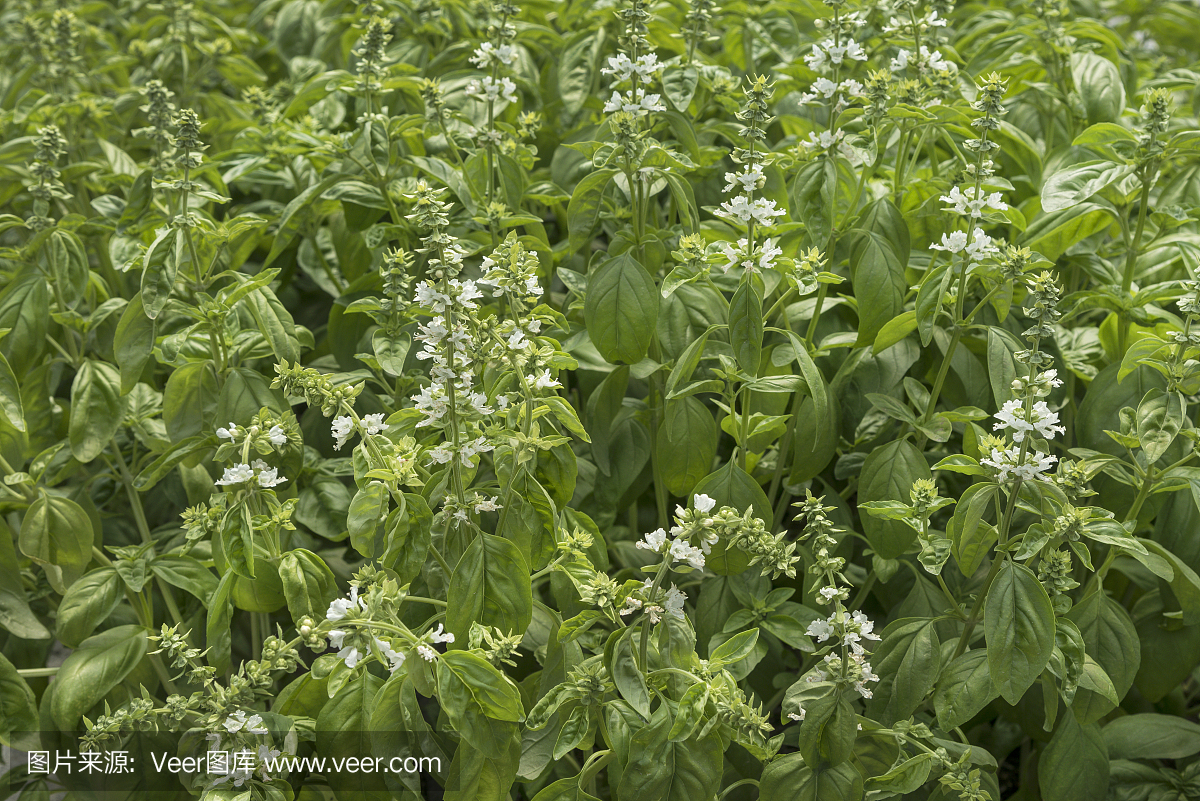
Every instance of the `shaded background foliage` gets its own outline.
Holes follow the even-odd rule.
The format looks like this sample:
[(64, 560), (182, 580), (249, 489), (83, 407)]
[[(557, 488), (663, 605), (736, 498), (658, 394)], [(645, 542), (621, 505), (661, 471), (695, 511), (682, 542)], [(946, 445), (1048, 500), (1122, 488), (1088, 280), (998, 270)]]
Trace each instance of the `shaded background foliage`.
[[(637, 4), (530, 2), (509, 11), (475, 3), (228, 2), (6, 3), (0, 90), (0, 469), (0, 739), (32, 748), (17, 732), (44, 728), (44, 745), (64, 747), (92, 723), (114, 733), (133, 720), (217, 728), (237, 710), (262, 713), (271, 732), (330, 754), (395, 746), (362, 734), (452, 728), (464, 741), (445, 752), (452, 791), (469, 798), (812, 799), (993, 797), (1163, 799), (1200, 797), (1196, 667), (1200, 660), (1200, 475), (1194, 466), (1195, 277), (1200, 265), (1195, 4), (1174, 2), (816, 4), (803, 2)], [(417, 326), (437, 315), (412, 298), (417, 281), (438, 281), (430, 233), (455, 237), (476, 280), (502, 240), (541, 285), (536, 299), (485, 298), (470, 325), (527, 326), (533, 354), (478, 367), (487, 402), (548, 370), (489, 424), (470, 422), (495, 447), (466, 468), (441, 468), (411, 399), (431, 384)], [(991, 416), (1011, 400), (1030, 348), (1064, 381), (1046, 395), (1065, 429), (1055, 444), (1060, 481), (1011, 482), (989, 470)], [(823, 586), (847, 590), (835, 607), (876, 621), (874, 697), (818, 670)], [(364, 564), (362, 613), (408, 631), (361, 666), (295, 648), (325, 641), (346, 584)], [(637, 544), (645, 532), (700, 514), (698, 495), (740, 518), (690, 574)], [(970, 185), (1005, 197), (982, 217), (1002, 256), (937, 260), (958, 223), (942, 196)], [(648, 121), (610, 114), (610, 57), (657, 53)], [(749, 192), (783, 214), (747, 226), (718, 213), (730, 196), (728, 172), (758, 163), (763, 179)], [(366, 789), (258, 779), (225, 795), (363, 797)], [(648, 611), (669, 568), (685, 597), (648, 640)], [(228, 490), (228, 465), (251, 462), (244, 429), (256, 424), (257, 490)], [(780, 259), (743, 275), (732, 250), (742, 236)], [(971, 174), (979, 118), (989, 119), (994, 175)], [(864, 50), (832, 68), (812, 54), (850, 35)], [(1051, 298), (1050, 334), (1029, 346), (1030, 307)], [(464, 481), (505, 503), (452, 520), (467, 500)], [(329, 422), (353, 407), (354, 457), (340, 448)], [(858, 82), (837, 110), (818, 86), (825, 76)], [(515, 47), (501, 62), (472, 63), (482, 41)], [(825, 498), (825, 511), (791, 520), (806, 491)], [(17, 769), (9, 776), (32, 799), (45, 785)], [(73, 650), (61, 668), (45, 667), (56, 642)], [(913, 492), (936, 475), (941, 504)], [(480, 99), (482, 77), (497, 81), (499, 102)], [(427, 663), (415, 645), (447, 644)], [(1030, 284), (1045, 269), (1055, 290)]]

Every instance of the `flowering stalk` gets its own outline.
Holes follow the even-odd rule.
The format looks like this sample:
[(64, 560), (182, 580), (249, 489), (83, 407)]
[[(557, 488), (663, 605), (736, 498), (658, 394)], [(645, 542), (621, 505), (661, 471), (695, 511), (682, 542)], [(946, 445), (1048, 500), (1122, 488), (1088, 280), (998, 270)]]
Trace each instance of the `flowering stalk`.
[(480, 69), (490, 69), (490, 75), (481, 80), (474, 80), (468, 86), (466, 94), (484, 102), (487, 110), (487, 129), (481, 136), (486, 152), (487, 185), (486, 189), (487, 213), (493, 248), (500, 244), (497, 224), (500, 214), (494, 208), (497, 164), (495, 158), (495, 150), (501, 138), (495, 126), (496, 102), (501, 99), (506, 103), (516, 103), (516, 84), (508, 77), (501, 77), (500, 71), (502, 67), (511, 69), (516, 63), (518, 56), (517, 49), (512, 43), (516, 35), (516, 29), (509, 23), (509, 19), (519, 13), (517, 7), (508, 0), (497, 0), (493, 9), (499, 17), (499, 23), (488, 27), (490, 40), (481, 44), (475, 51), (471, 61)]
[(964, 191), (955, 186), (948, 195), (940, 197), (957, 214), (967, 217), (969, 233), (958, 231), (943, 235), (941, 242), (930, 247), (935, 250), (946, 252), (952, 257), (959, 254), (957, 277), (953, 290), (955, 294), (954, 323), (950, 342), (929, 396), (921, 423), (931, 421), (952, 360), (966, 327), (967, 320), (964, 313), (972, 266), (991, 258), (999, 252), (990, 238), (978, 225), (988, 209), (1004, 212), (1008, 207), (998, 192), (984, 195), (982, 182), (993, 174), (993, 163), (988, 154), (1000, 146), (989, 140), (990, 132), (1000, 127), (999, 117), (1006, 111), (1001, 103), (1006, 83), (993, 73), (980, 88), (980, 95), (972, 106), (983, 114), (971, 124), (981, 130), (980, 138), (966, 141), (963, 146), (976, 152), (976, 162), (968, 166), (967, 175), (974, 183)]

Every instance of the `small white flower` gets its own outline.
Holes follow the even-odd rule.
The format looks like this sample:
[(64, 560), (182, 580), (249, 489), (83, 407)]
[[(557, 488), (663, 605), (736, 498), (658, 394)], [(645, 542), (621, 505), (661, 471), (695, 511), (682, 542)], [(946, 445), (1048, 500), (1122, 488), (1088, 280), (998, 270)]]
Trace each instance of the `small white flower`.
[(388, 660), (390, 667), (390, 671), (394, 673), (398, 668), (402, 666), (406, 658), (404, 654), (394, 650), (390, 644), (378, 638), (374, 638), (374, 643), (384, 657)]
[(818, 642), (824, 642), (834, 634), (834, 629), (828, 620), (822, 619), (811, 621), (806, 631), (808, 635), (816, 638)]
[(533, 382), (536, 389), (543, 389), (558, 388), (562, 386), (560, 382), (551, 377), (549, 369), (545, 369), (542, 374), (536, 377)]
[(254, 472), (250, 465), (246, 464), (238, 464), (231, 468), (225, 468), (222, 478), (215, 482), (217, 485), (226, 486), (244, 483), (254, 478)]
[(334, 419), (331, 425), (331, 431), (335, 439), (335, 449), (340, 450), (348, 440), (353, 432), (354, 428), (354, 424), (351, 416), (342, 416)]
[(383, 421), (384, 415), (380, 413), (364, 415), (361, 419), (362, 429), (365, 434), (370, 435), (376, 435), (382, 433), (387, 427)]
[(684, 620), (684, 604), (687, 598), (686, 594), (681, 591), (673, 585), (667, 592), (664, 603), (665, 611), (680, 620)]
[(695, 509), (705, 515), (714, 508), (716, 503), (716, 500), (705, 494), (696, 494), (693, 499), (693, 504)]
[(274, 487), (287, 481), (287, 479), (278, 475), (278, 468), (262, 469), (258, 474), (258, 482), (261, 487), (268, 488)]
[(666, 533), (664, 529), (660, 528), (644, 535), (642, 540), (635, 544), (637, 548), (651, 551), (657, 553), (661, 551), (666, 542)]
[(351, 669), (355, 668), (361, 658), (361, 654), (356, 647), (346, 646), (339, 651), (337, 655), (339, 658), (343, 659), (347, 667)]
[(476, 501), (474, 505), (474, 509), (475, 513), (497, 511), (503, 507), (498, 503), (499, 497), (497, 496), (487, 497), (476, 494)]
[[(352, 586), (349, 597), (336, 599), (330, 603), (326, 617), (331, 623), (345, 618), (350, 609), (363, 609), (363, 600), (358, 597), (358, 587)], [(331, 646), (340, 647), (340, 639), (336, 644), (333, 640), (334, 634), (344, 636), (343, 632), (330, 631)]]
[(438, 653), (428, 646), (424, 645), (421, 645), (417, 647), (418, 654), (428, 662), (432, 662), (436, 660)]
[(442, 643), (453, 643), (455, 639), (454, 633), (445, 632), (443, 624), (439, 623), (436, 631), (427, 632), (428, 641), (435, 644)]
[(831, 600), (839, 594), (839, 590), (835, 587), (828, 586), (820, 588), (819, 593), (825, 600), (827, 602)]
[(940, 245), (936, 244), (930, 245), (931, 249), (947, 251), (951, 253), (956, 253), (960, 252), (967, 246), (968, 240), (968, 236), (966, 232), (960, 231), (956, 231), (942, 235)]
[(286, 444), (288, 440), (287, 436), (282, 427), (278, 425), (274, 425), (268, 432), (268, 439), (277, 447), (281, 447)]
[(440, 464), (445, 464), (453, 459), (454, 453), (444, 446), (438, 446), (429, 450), (428, 453), (433, 463)]
[(683, 540), (675, 540), (671, 542), (669, 551), (671, 558), (677, 561), (685, 561), (692, 567), (696, 569), (702, 569), (705, 565), (705, 557), (702, 551)]
[(228, 428), (217, 428), (216, 431), (217, 436), (222, 439), (234, 439), (237, 435), (237, 428), (236, 424), (231, 422)]

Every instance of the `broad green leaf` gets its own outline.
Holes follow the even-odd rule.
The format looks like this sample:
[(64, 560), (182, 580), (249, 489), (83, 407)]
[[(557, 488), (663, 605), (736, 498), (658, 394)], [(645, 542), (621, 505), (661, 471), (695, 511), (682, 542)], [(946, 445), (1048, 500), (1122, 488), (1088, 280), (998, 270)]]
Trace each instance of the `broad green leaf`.
[(1200, 725), (1177, 716), (1153, 713), (1140, 713), (1116, 718), (1103, 727), (1102, 734), (1110, 759), (1182, 759), (1200, 752)]
[(43, 567), (51, 584), (61, 594), (81, 576), (92, 557), (92, 549), (95, 536), (91, 520), (80, 505), (65, 497), (49, 494), (43, 490), (25, 513), (20, 529), (19, 542), (21, 552)]
[(446, 628), (456, 636), (456, 645), (466, 646), (472, 622), (495, 627), (506, 633), (523, 634), (530, 623), (532, 615), (532, 593), (528, 563), (516, 545), (510, 541), (491, 534), (479, 534), (468, 546), (455, 569), (448, 591)]
[(988, 592), (985, 609), (985, 630), (989, 668), (994, 686), (1009, 703), (1016, 704), (1045, 668), (1055, 644), (1054, 610), (1045, 589), (1031, 570), (1023, 565), (1005, 561)]
[(137, 625), (125, 625), (106, 630), (87, 639), (67, 657), (56, 676), (54, 694), (51, 707), (54, 723), (64, 730), (73, 730), (82, 716), (129, 674), (145, 656), (148, 650), (147, 630)]
[(121, 393), (121, 377), (117, 369), (105, 362), (88, 359), (83, 362), (75, 376), (71, 392), (71, 415), (69, 429), (69, 438), (72, 452), (78, 461), (86, 463), (96, 458), (110, 445), (116, 433), (120, 429), (125, 412), (125, 400)]
[(1044, 798), (1062, 799), (1062, 801), (1093, 801), (1106, 795), (1109, 778), (1109, 759), (1104, 740), (1097, 724), (1080, 725), (1071, 713), (1061, 715), (1053, 737), (1038, 761), (1037, 771), (1039, 787)]
[(659, 294), (652, 278), (630, 253), (625, 253), (606, 262), (590, 275), (584, 311), (586, 323), (594, 345), (603, 357), (611, 363), (637, 364), (645, 357), (655, 331), (658, 316)]
[(757, 375), (762, 347), (763, 335), (763, 316), (762, 301), (752, 281), (743, 281), (735, 292), (730, 302), (728, 317), (730, 341), (735, 356), (742, 371), (752, 376)]
[(964, 724), (981, 711), (998, 695), (990, 676), (986, 649), (976, 649), (964, 653), (949, 663), (940, 677), (934, 697), (934, 704), (939, 726), (947, 731)]

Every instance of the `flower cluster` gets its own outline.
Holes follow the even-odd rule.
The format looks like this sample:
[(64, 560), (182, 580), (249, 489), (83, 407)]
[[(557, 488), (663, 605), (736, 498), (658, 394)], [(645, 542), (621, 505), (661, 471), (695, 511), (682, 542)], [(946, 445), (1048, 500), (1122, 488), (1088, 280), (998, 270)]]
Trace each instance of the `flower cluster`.
[[(823, 657), (820, 668), (815, 668), (806, 676), (809, 682), (833, 682), (853, 689), (866, 699), (871, 697), (870, 683), (879, 681), (879, 676), (873, 672), (863, 642), (880, 639), (874, 632), (874, 625), (864, 613), (847, 609), (844, 602), (848, 596), (848, 581), (842, 571), (846, 561), (831, 554), (838, 544), (835, 535), (839, 531), (826, 516), (834, 507), (824, 507), (821, 499), (806, 491), (805, 499), (794, 504), (800, 511), (795, 520), (804, 524), (803, 540), (807, 541), (815, 559), (810, 572), (818, 577), (816, 602), (833, 607), (828, 618), (811, 622), (806, 632), (817, 640), (817, 645), (829, 643), (816, 652)], [(803, 719), (802, 707), (795, 715), (795, 719)]]

